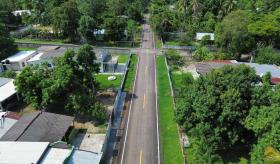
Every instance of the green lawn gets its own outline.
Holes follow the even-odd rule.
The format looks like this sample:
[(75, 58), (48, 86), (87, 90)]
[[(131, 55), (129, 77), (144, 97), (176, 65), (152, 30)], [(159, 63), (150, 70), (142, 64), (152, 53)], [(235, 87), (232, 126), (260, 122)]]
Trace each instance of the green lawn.
[(37, 50), (35, 48), (25, 47), (18, 47), (18, 51), (28, 51)]
[(188, 83), (192, 83), (193, 79), (192, 74), (190, 73), (176, 72), (172, 72), (171, 75), (173, 86), (175, 90), (180, 90), (184, 84), (184, 80), (188, 82)]
[(124, 92), (125, 91), (127, 92), (132, 91), (133, 83), (135, 78), (136, 68), (137, 62), (138, 60), (137, 55), (133, 54), (131, 57), (131, 61), (129, 67), (128, 66), (128, 71), (124, 86), (123, 90), (124, 88)]
[(157, 45), (155, 45), (157, 49), (163, 48), (162, 47), (162, 43), (160, 39), (159, 40), (159, 36), (155, 35), (154, 34), (155, 40), (155, 44)]
[(173, 99), (171, 95), (170, 87), (169, 82), (166, 65), (165, 64), (165, 60), (163, 56), (158, 56), (156, 62), (157, 60), (157, 73), (158, 95), (158, 99), (159, 115), (160, 133), (161, 145), (162, 149), (161, 149), (163, 157), (163, 163), (168, 164), (173, 163), (180, 164), (184, 163), (183, 157), (180, 144), (179, 141), (179, 137), (177, 129), (177, 125), (174, 118)]
[(118, 63), (126, 63), (128, 59), (129, 55), (127, 54), (118, 54)]
[(24, 38), (20, 39), (15, 39), (15, 42), (23, 43), (27, 42), (28, 43), (37, 43), (41, 44), (39, 43), (44, 44), (63, 44), (63, 40), (48, 40), (50, 41), (46, 40), (42, 40), (32, 39), (27, 38)]
[(112, 89), (117, 90), (120, 86), (121, 81), (122, 77), (122, 75), (113, 75), (113, 76), (116, 76), (116, 79), (112, 81), (109, 81), (108, 78), (110, 76), (112, 76), (112, 75), (102, 74), (99, 74), (95, 75), (95, 78), (98, 83), (99, 83), (99, 88), (97, 89), (104, 90), (105, 90), (109, 88), (114, 88)]
[(168, 41), (164, 44), (172, 46), (193, 46), (195, 43), (194, 42), (186, 43), (179, 41)]

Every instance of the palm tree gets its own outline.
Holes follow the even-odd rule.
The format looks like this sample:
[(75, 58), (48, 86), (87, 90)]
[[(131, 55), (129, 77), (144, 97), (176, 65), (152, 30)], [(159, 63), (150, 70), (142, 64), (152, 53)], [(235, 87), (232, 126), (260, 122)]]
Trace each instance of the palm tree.
[(179, 11), (184, 13), (185, 16), (188, 8), (188, 6), (190, 2), (189, 0), (178, 0), (177, 4), (178, 10)]
[(235, 0), (227, 0), (223, 5), (223, 16), (227, 15), (228, 14), (235, 9), (236, 5), (237, 5), (237, 1)]
[(199, 15), (199, 12), (200, 14), (203, 8), (203, 4), (199, 1), (201, 0), (192, 0), (190, 5), (192, 10), (193, 16), (194, 18), (198, 19)]

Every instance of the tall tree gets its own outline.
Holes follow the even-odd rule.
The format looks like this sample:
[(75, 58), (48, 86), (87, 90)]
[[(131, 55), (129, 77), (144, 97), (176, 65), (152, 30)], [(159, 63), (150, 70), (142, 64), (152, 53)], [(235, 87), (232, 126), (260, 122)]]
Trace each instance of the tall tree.
[(17, 46), (15, 44), (13, 39), (11, 37), (10, 39), (9, 33), (7, 29), (4, 24), (3, 25), (0, 21), (0, 61), (1, 61), (9, 56), (13, 54), (17, 51)]
[(71, 0), (64, 3), (60, 6), (53, 9), (52, 16), (52, 25), (54, 29), (58, 34), (62, 34), (63, 37), (68, 38), (70, 42), (73, 42), (78, 41), (78, 31), (80, 14), (78, 10), (76, 2), (73, 0)]
[(94, 95), (95, 89), (94, 82), (93, 77), (94, 79), (94, 74), (99, 72), (99, 65), (94, 61), (97, 59), (93, 50), (92, 46), (88, 45), (83, 45), (79, 50), (77, 54), (77, 58), (78, 64), (82, 66), (82, 68), (84, 71), (86, 75), (86, 81), (88, 81), (92, 90), (92, 94)]
[(235, 11), (226, 16), (221, 23), (216, 26), (215, 33), (215, 41), (218, 47), (220, 47), (224, 50), (233, 53), (233, 57), (238, 57), (243, 53), (247, 53), (251, 51), (253, 46), (254, 46), (254, 40), (253, 38), (248, 31), (247, 27), (252, 21), (251, 13), (248, 11), (238, 10), (240, 11)]

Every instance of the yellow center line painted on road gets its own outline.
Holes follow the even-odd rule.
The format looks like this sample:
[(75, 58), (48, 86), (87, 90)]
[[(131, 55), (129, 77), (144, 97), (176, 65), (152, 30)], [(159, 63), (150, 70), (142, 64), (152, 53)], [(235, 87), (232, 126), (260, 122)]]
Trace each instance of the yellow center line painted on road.
[(139, 164), (142, 164), (142, 149), (141, 147), (140, 154)]
[(146, 97), (144, 93), (143, 102), (143, 109), (145, 109), (146, 103)]

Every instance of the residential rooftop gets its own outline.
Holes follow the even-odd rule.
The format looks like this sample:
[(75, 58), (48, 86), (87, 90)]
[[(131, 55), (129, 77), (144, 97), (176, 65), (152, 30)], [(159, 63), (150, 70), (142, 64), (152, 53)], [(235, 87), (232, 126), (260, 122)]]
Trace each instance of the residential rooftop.
[(13, 79), (1, 78), (0, 76), (0, 103), (4, 101), (16, 93), (16, 88), (13, 82), (15, 81)]
[(22, 60), (34, 54), (35, 53), (37, 52), (35, 51), (20, 51), (18, 52), (14, 55), (11, 56), (6, 59), (2, 60), (2, 62), (4, 62), (8, 60), (8, 61), (13, 62), (17, 62)]
[(43, 153), (44, 153), (47, 148), (49, 144), (48, 142), (0, 142), (0, 163), (3, 164), (37, 164), (41, 158)]
[(73, 117), (57, 114), (45, 112), (35, 112), (27, 114), (26, 114), (21, 117), (1, 138), (0, 141), (22, 141), (45, 142), (53, 142), (60, 141), (64, 136), (66, 132), (73, 122), (74, 118)]

